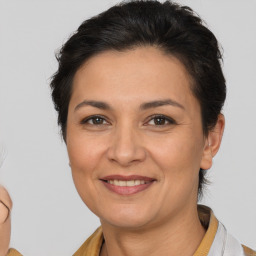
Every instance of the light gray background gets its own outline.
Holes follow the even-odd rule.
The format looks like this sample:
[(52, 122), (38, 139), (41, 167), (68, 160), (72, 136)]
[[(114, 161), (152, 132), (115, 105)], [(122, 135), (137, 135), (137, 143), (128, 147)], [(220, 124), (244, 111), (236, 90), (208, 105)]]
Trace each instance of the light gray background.
[[(27, 256), (46, 256), (71, 255), (96, 228), (100, 223), (81, 201), (74, 187), (66, 153), (65, 144), (61, 141), (56, 123), (56, 115), (51, 101), (49, 87), (49, 78), (56, 71), (57, 65), (54, 56), (54, 51), (59, 48), (82, 21), (106, 9), (117, 2), (108, 0), (81, 1), (61, 0), (50, 1), (0, 0), (0, 139), (8, 154), (0, 171), (1, 182), (8, 188), (14, 203), (12, 215), (12, 234), (11, 245)], [(241, 1), (227, 0), (193, 0), (180, 2), (190, 6), (204, 19), (220, 41), (224, 49), (224, 70), (227, 81), (228, 95), (224, 111), (226, 118), (226, 127), (221, 150), (215, 159), (213, 168), (209, 171), (211, 183), (203, 201), (214, 209), (216, 215), (225, 225), (230, 232), (242, 242), (256, 249), (256, 98), (256, 14), (256, 0)]]

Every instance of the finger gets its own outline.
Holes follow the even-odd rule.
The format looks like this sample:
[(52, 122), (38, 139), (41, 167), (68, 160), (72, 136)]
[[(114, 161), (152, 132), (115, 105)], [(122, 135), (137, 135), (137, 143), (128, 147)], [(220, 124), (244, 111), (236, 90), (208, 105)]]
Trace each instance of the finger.
[(10, 214), (9, 216), (4, 223), (0, 224), (0, 255), (2, 256), (7, 255), (7, 254), (9, 247), (10, 240), (11, 228), (11, 221)]
[(8, 192), (7, 191), (4, 187), (0, 185), (0, 224), (4, 223), (8, 218), (9, 217), (12, 206), (12, 202)]
[(10, 211), (12, 207), (12, 202), (8, 192), (7, 191), (4, 187), (0, 185), (0, 255), (6, 255), (9, 247), (10, 237), (11, 228), (11, 224)]
[(0, 186), (0, 201), (1, 201), (6, 205), (7, 209), (8, 207), (11, 211), (12, 207), (12, 201), (8, 192), (1, 184)]
[(0, 225), (4, 223), (8, 219), (10, 212), (9, 208), (1, 201), (0, 202)]

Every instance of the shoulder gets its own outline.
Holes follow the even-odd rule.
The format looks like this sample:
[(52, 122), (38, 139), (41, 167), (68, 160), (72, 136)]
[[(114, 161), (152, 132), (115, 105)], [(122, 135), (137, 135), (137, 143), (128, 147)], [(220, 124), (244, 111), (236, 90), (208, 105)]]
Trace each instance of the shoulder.
[(255, 251), (244, 245), (242, 245), (244, 252), (245, 255), (248, 256), (256, 256), (256, 251)]

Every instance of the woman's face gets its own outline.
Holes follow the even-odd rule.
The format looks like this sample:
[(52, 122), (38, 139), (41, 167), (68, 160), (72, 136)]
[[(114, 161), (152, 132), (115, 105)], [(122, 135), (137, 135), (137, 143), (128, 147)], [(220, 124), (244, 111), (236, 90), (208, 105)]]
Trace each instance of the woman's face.
[(108, 51), (93, 57), (82, 66), (76, 73), (73, 84), (73, 90), (68, 112), (67, 131), (66, 141), (74, 182), (78, 192), (84, 202), (103, 222), (119, 227), (136, 228), (159, 223), (170, 217), (195, 207), (197, 201), (198, 175), (200, 167), (207, 169), (211, 166), (205, 153), (208, 143), (203, 134), (200, 107), (199, 103), (192, 93), (190, 87), (190, 79), (183, 65), (174, 57), (165, 55), (158, 49), (151, 47), (142, 47), (122, 52)]

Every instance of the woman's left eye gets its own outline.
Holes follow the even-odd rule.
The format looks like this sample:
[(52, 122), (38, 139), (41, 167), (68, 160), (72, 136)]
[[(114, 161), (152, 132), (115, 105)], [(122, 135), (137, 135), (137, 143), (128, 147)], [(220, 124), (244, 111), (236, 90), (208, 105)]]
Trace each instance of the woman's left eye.
[(103, 125), (108, 124), (106, 120), (104, 120), (106, 119), (100, 116), (92, 116), (90, 117), (89, 117), (81, 121), (81, 124), (99, 125)]
[(156, 115), (148, 121), (150, 122), (147, 122), (147, 125), (162, 126), (169, 125), (177, 123), (172, 119), (163, 115)]

